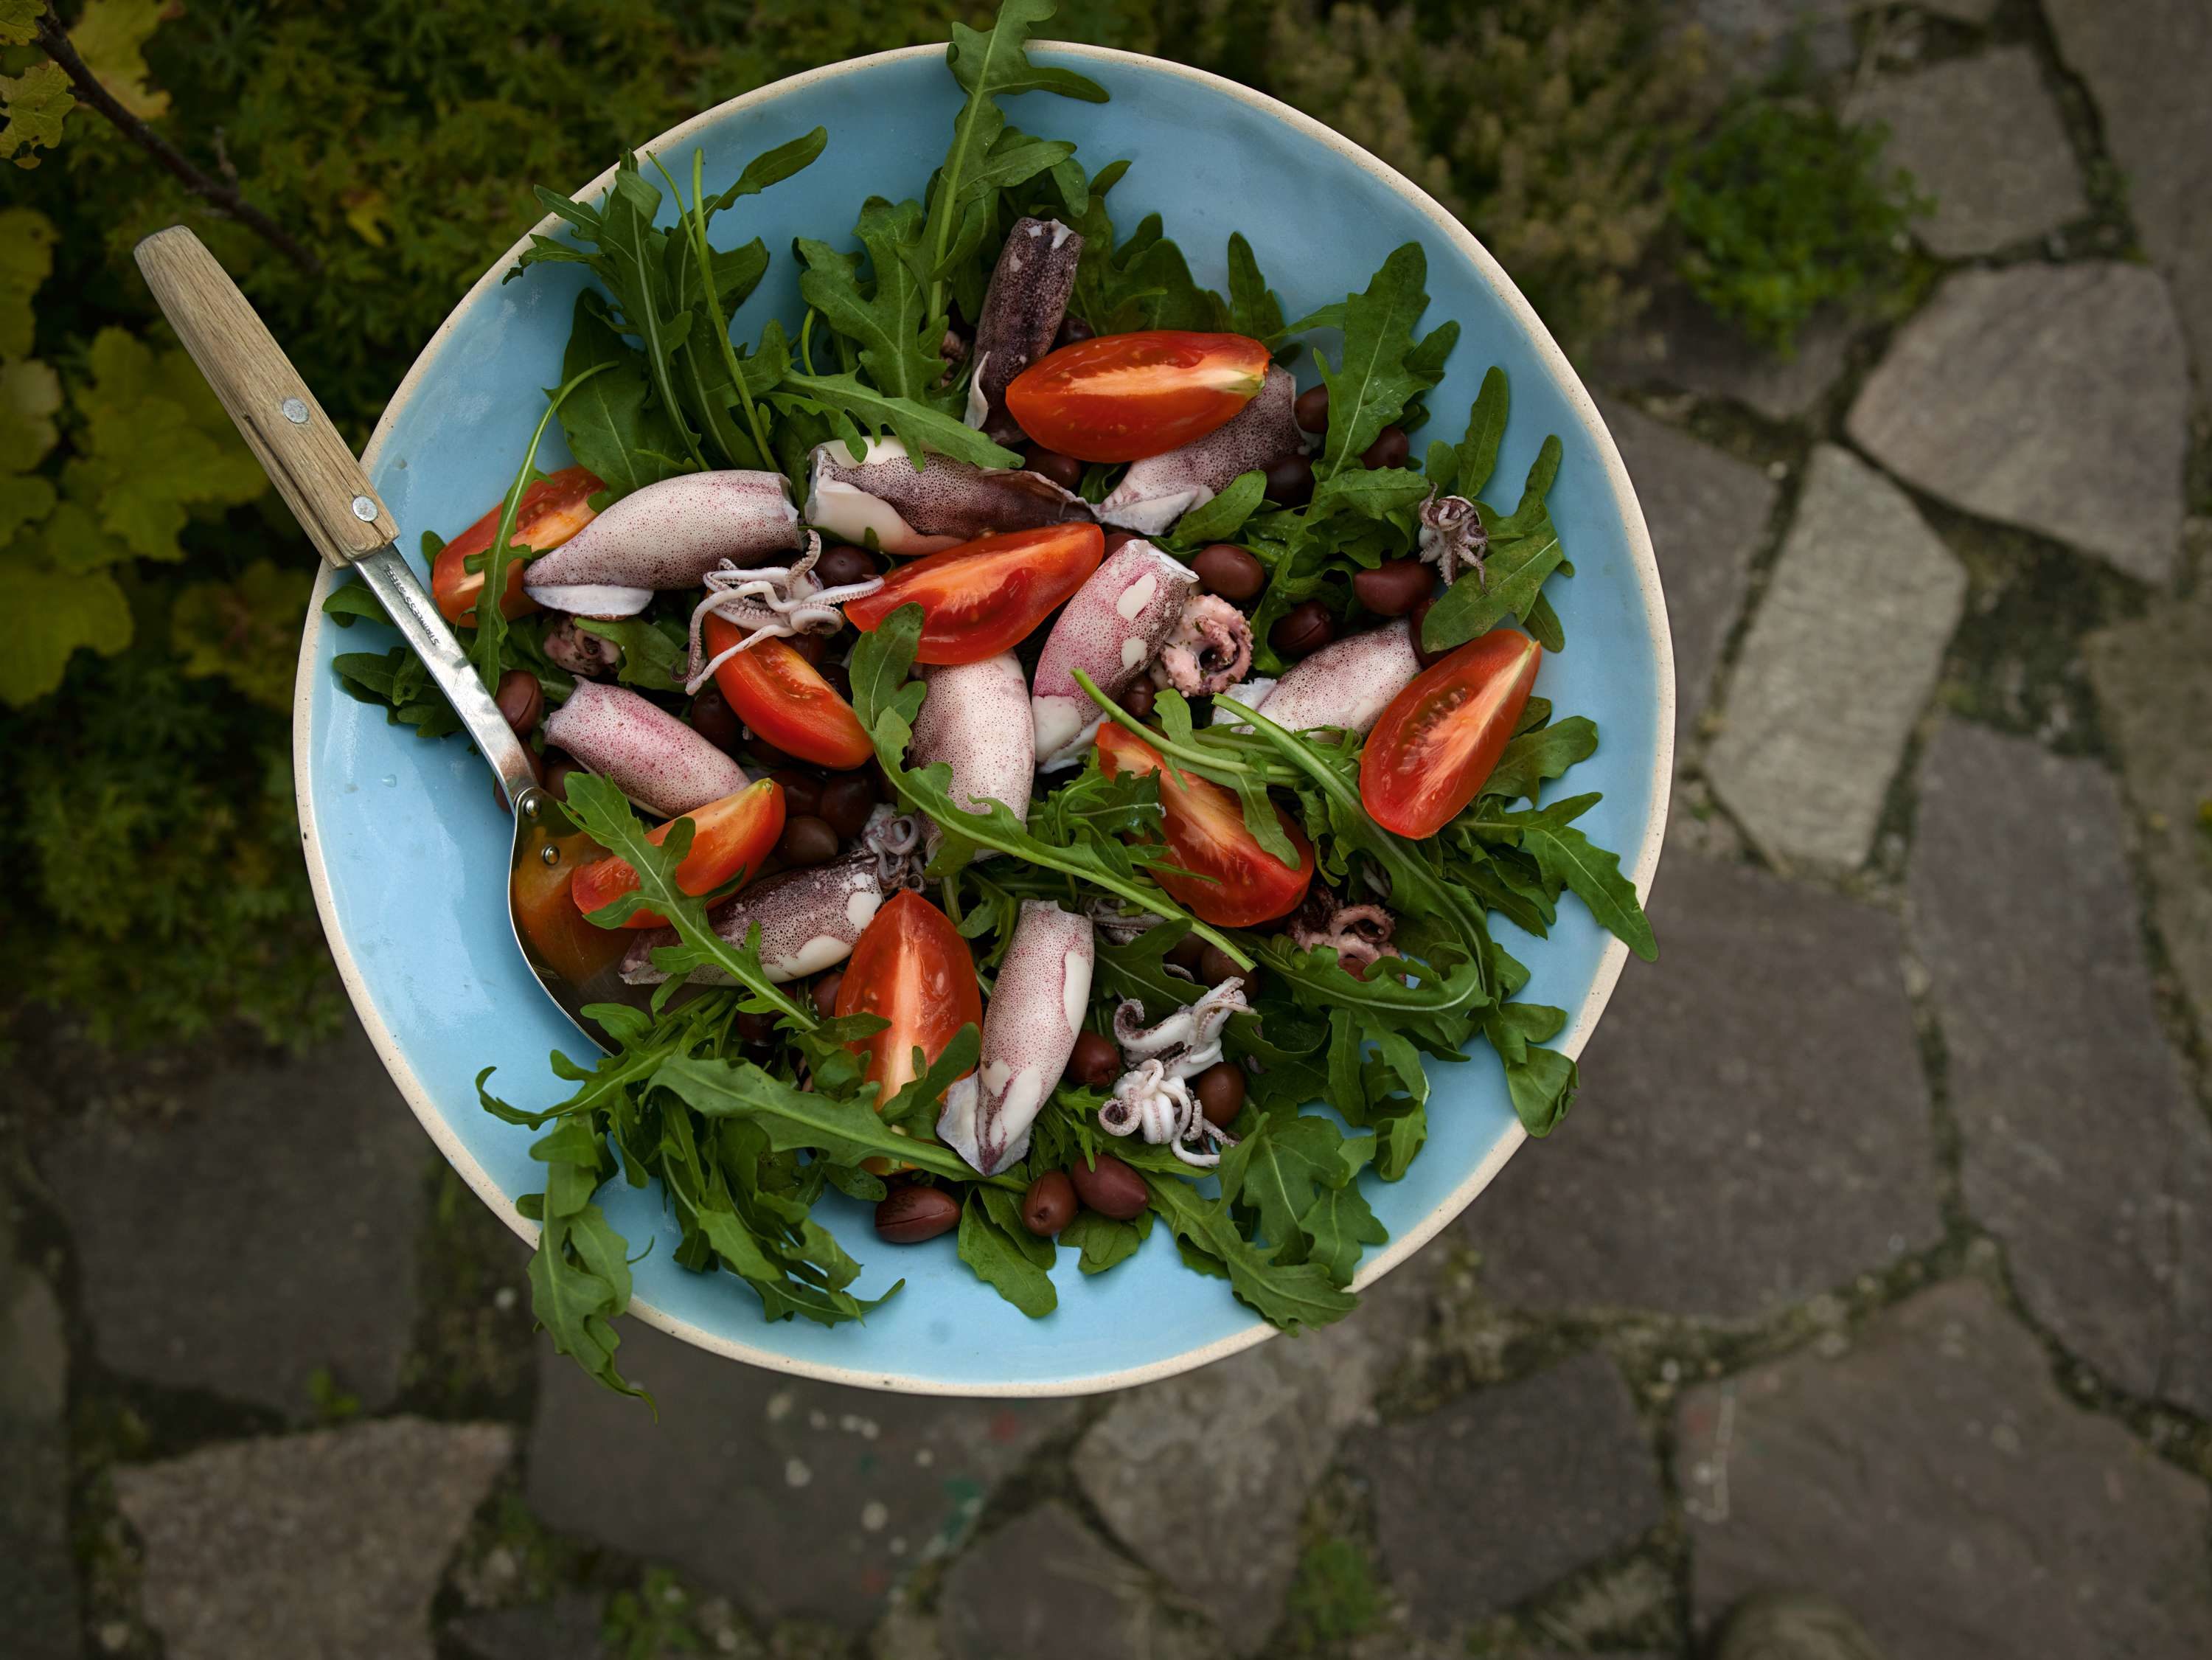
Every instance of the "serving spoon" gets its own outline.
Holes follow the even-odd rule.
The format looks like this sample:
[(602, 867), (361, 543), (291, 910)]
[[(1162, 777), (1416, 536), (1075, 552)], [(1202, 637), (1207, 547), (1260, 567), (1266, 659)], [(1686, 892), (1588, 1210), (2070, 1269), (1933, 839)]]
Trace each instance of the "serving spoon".
[(625, 983), (617, 971), (627, 942), (620, 933), (594, 929), (570, 912), (566, 879), (601, 853), (540, 782), (533, 757), (507, 721), (395, 541), (399, 529), (351, 451), (243, 293), (191, 229), (174, 226), (147, 237), (135, 249), (137, 263), (179, 337), (312, 542), (332, 568), (357, 573), (449, 702), (491, 769), (515, 822), (507, 876), (509, 921), (519, 948), (547, 994), (587, 1037), (606, 1048), (604, 1035), (584, 1011), (596, 1002), (647, 1007), (654, 988)]

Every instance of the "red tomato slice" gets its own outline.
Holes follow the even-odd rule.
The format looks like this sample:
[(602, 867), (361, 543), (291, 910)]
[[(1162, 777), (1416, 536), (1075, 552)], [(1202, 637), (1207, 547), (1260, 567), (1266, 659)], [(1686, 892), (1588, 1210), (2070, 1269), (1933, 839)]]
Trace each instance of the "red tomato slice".
[(1249, 927), (1281, 916), (1302, 903), (1315, 872), (1314, 848), (1301, 830), (1279, 806), (1276, 816), (1299, 857), (1297, 866), (1286, 866), (1261, 845), (1247, 826), (1238, 798), (1226, 788), (1167, 764), (1155, 749), (1111, 721), (1100, 727), (1095, 741), (1109, 776), (1125, 771), (1158, 774), (1166, 847), (1176, 863), (1194, 876), (1157, 873), (1160, 885), (1201, 920), (1218, 927)]
[(865, 1077), (879, 1085), (878, 1109), (917, 1074), (912, 1052), (920, 1048), (927, 1062), (933, 1062), (965, 1024), (982, 1022), (981, 999), (972, 958), (966, 943), (943, 913), (915, 892), (902, 890), (882, 906), (858, 939), (846, 965), (836, 1006), (836, 1015), (873, 1014), (890, 1023), (869, 1037), (850, 1044), (854, 1053), (868, 1055)]
[[(514, 540), (539, 552), (550, 551), (576, 534), (596, 515), (586, 499), (606, 488), (598, 477), (581, 466), (571, 466), (528, 485), (518, 509)], [(503, 501), (441, 550), (433, 564), (432, 589), (437, 607), (449, 623), (474, 625), (474, 609), (483, 583), (483, 571), (465, 569), (465, 562), (470, 556), (488, 551), (497, 529)], [(510, 619), (539, 609), (523, 592), (524, 563), (519, 559), (509, 565), (501, 611)]]
[[(770, 637), (724, 660), (714, 672), (715, 684), (732, 708), (758, 738), (793, 756), (832, 769), (856, 769), (873, 756), (873, 745), (848, 703), (787, 640)], [(704, 620), (703, 640), (710, 658), (736, 643), (742, 635), (738, 625), (712, 613)]]
[(1407, 837), (1425, 838), (1441, 830), (1474, 800), (1496, 766), (1527, 703), (1542, 654), (1537, 642), (1516, 630), (1501, 628), (1462, 646), (1416, 677), (1386, 708), (1368, 735), (1360, 766), (1360, 797), (1370, 815), (1380, 825)]
[[(533, 844), (514, 865), (511, 878), (511, 896), (519, 930), (530, 953), (572, 985), (581, 985), (622, 958), (629, 943), (620, 933), (600, 929), (587, 921), (572, 899), (572, 883), (582, 870), (605, 857), (605, 850), (580, 832), (555, 839), (540, 826), (534, 831)], [(539, 856), (549, 843), (560, 856), (550, 866)]]
[(1022, 532), (994, 533), (905, 563), (889, 575), (881, 590), (845, 605), (846, 618), (863, 631), (873, 631), (894, 610), (916, 601), (925, 608), (925, 620), (916, 660), (925, 665), (950, 666), (978, 662), (1012, 648), (1078, 590), (1102, 562), (1104, 535), (1096, 524), (1068, 523)]
[[(676, 870), (678, 884), (685, 893), (709, 893), (743, 871), (756, 871), (781, 836), (786, 816), (782, 787), (772, 778), (763, 778), (734, 794), (684, 815), (696, 824), (691, 848)], [(639, 885), (635, 869), (620, 857), (608, 856), (575, 873), (572, 896), (578, 911), (587, 914), (607, 904)], [(621, 926), (633, 930), (665, 926), (665, 917), (641, 908)], [(656, 827), (646, 839), (659, 846), (678, 820)]]
[(1207, 435), (1233, 417), (1260, 391), (1270, 362), (1268, 349), (1259, 340), (1232, 334), (1173, 331), (1152, 331), (1097, 337), (1054, 350), (1016, 377), (1006, 389), (1006, 407), (1026, 435), (1048, 449), (1091, 462), (1126, 462), (1163, 453)]

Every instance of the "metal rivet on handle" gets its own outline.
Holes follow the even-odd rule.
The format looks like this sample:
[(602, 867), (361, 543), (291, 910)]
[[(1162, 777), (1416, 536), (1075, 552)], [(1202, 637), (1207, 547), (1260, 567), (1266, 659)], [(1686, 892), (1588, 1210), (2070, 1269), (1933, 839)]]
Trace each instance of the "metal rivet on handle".
[(296, 397), (284, 398), (280, 406), (280, 411), (288, 421), (295, 425), (305, 425), (309, 418), (309, 409), (303, 400)]
[(558, 864), (561, 856), (559, 849), (554, 846), (549, 845), (541, 849), (540, 857), (543, 863), (550, 866)]
[(378, 517), (378, 508), (374, 500), (366, 496), (358, 496), (352, 499), (351, 509), (356, 518), (365, 522), (372, 522)]

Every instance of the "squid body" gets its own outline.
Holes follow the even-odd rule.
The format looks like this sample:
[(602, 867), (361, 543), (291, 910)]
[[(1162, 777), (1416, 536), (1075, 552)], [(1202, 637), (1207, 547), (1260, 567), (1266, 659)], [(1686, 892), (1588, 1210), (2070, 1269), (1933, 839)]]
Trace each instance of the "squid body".
[(1086, 1011), (1096, 957), (1091, 920), (1046, 901), (1024, 901), (985, 1014), (977, 1070), (950, 1088), (939, 1126), (939, 1137), (982, 1175), (993, 1175), (1024, 1157), (1031, 1125), (1066, 1068)]
[(1148, 536), (1164, 532), (1186, 512), (1205, 504), (1236, 477), (1303, 448), (1304, 437), (1294, 418), (1295, 381), (1287, 371), (1271, 367), (1259, 392), (1233, 418), (1212, 432), (1179, 448), (1134, 462), (1116, 487), (1098, 507), (1102, 521)]
[(1006, 408), (1005, 388), (1018, 374), (1051, 350), (1074, 288), (1084, 238), (1060, 222), (1025, 217), (1017, 220), (992, 275), (976, 326), (973, 346), (975, 361), (966, 413), (967, 423), (999, 442), (1018, 441), (1024, 435)]
[(866, 544), (871, 534), (883, 551), (904, 556), (938, 551), (989, 532), (1030, 529), (1072, 520), (1092, 521), (1093, 511), (1082, 499), (1038, 474), (1018, 469), (982, 469), (941, 456), (927, 455), (918, 470), (903, 446), (893, 439), (867, 443), (858, 462), (842, 440), (817, 446), (812, 453), (805, 521), (846, 542)]
[(1146, 541), (1133, 540), (1105, 559), (1060, 613), (1038, 660), (1030, 703), (1036, 764), (1050, 768), (1077, 761), (1101, 718), (1099, 710), (1073, 678), (1074, 670), (1083, 670), (1111, 697), (1130, 687), (1176, 633), (1199, 587), (1194, 573)]
[[(1026, 816), (1036, 758), (1032, 742), (1029, 688), (1018, 660), (1010, 652), (975, 663), (925, 669), (927, 694), (914, 727), (907, 762), (916, 769), (943, 761), (951, 768), (951, 797), (957, 806), (978, 810), (988, 800), (1004, 803), (1018, 821)], [(939, 833), (933, 822), (925, 833), (933, 852)]]
[(620, 617), (641, 612), (655, 591), (698, 587), (708, 572), (726, 558), (740, 564), (802, 544), (798, 516), (782, 475), (766, 471), (730, 471), (682, 475), (641, 489), (615, 502), (558, 549), (531, 562), (525, 569), (525, 593), (550, 609), (597, 617)]
[(1231, 689), (1214, 705), (1213, 721), (1218, 724), (1235, 721), (1231, 701), (1257, 710), (1289, 731), (1305, 731), (1322, 727), (1343, 727), (1363, 735), (1371, 728), (1385, 708), (1420, 672), (1407, 620), (1402, 619), (1336, 642), (1295, 664), (1279, 681), (1253, 680)]
[(593, 773), (609, 779), (629, 799), (665, 818), (676, 817), (737, 792), (748, 780), (738, 763), (699, 733), (636, 692), (580, 678), (567, 701), (544, 719), (545, 738)]

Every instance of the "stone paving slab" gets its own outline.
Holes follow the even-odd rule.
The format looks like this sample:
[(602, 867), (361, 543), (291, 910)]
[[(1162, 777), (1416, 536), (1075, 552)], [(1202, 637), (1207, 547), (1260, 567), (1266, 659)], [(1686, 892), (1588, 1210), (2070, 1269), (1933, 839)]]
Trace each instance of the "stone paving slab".
[(2051, 1383), (2047, 1356), (1976, 1281), (1940, 1286), (1879, 1316), (1840, 1359), (1802, 1353), (1686, 1394), (1679, 1412), (1677, 1465), (1689, 1522), (1694, 1614), (1708, 1627), (1744, 1594), (1776, 1586), (1807, 1587), (1834, 1596), (1865, 1625), (1885, 1656), (1960, 1660), (2164, 1660), (2212, 1651), (2212, 1578), (2204, 1568), (2208, 1491), (2134, 1441), (2120, 1425), (2074, 1408)]
[(0, 1647), (14, 1660), (75, 1660), (80, 1651), (75, 1566), (69, 1541), (69, 1466), (66, 1425), (68, 1354), (60, 1308), (45, 1279), (14, 1262), (15, 1225), (5, 1192), (0, 1190)]
[(1945, 17), (1954, 21), (1968, 25), (1980, 25), (1988, 22), (1996, 11), (1999, 0), (1917, 0), (1920, 10)]
[(2012, 1280), (2027, 1309), (2072, 1351), (2128, 1391), (2212, 1412), (2212, 1127), (2193, 1099), (2154, 1012), (2140, 938), (2137, 902), (2124, 859), (2124, 822), (2112, 781), (2094, 761), (2057, 759), (2028, 741), (1950, 721), (1933, 739), (1922, 767), (1917, 832), (1907, 876), (1911, 933), (1931, 976), (1946, 1051), (1949, 1101), (1960, 1128), (1963, 1193), (1968, 1210), (2004, 1243)]
[(1625, 1382), (1610, 1359), (1592, 1351), (1512, 1383), (1472, 1391), (1419, 1418), (1360, 1438), (1347, 1461), (1370, 1484), (1383, 1563), (1395, 1592), (1409, 1604), (1417, 1625), (1437, 1635), (1517, 1602), (1579, 1567), (1634, 1542), (1662, 1520), (1658, 1468)]
[(1301, 1514), (1311, 1488), (1331, 1462), (1344, 1432), (1371, 1411), (1373, 1395), (1426, 1313), (1428, 1265), (1416, 1258), (1364, 1293), (1360, 1310), (1342, 1323), (1294, 1338), (1279, 1337), (1200, 1371), (1122, 1393), (1076, 1446), (1073, 1468), (1082, 1490), (1122, 1543), (1164, 1580), (1211, 1613), (1234, 1651), (1251, 1654), (1277, 1626), (1296, 1564)]
[(950, 1660), (1019, 1660), (1048, 1654), (1056, 1660), (1164, 1660), (1201, 1652), (1195, 1640), (1164, 1623), (1148, 1575), (1115, 1554), (1060, 1503), (1048, 1502), (1016, 1518), (963, 1554), (946, 1576), (940, 1601), (942, 1645)]
[(1862, 389), (1846, 419), (1850, 436), (1891, 472), (1962, 509), (2069, 543), (2150, 584), (2165, 584), (2173, 572), (2181, 541), (2189, 387), (2186, 348), (2165, 280), (2144, 267), (2109, 261), (1959, 272), (1901, 331)]
[(117, 1502), (144, 1547), (142, 1601), (172, 1660), (431, 1660), (428, 1609), (449, 1557), (513, 1452), (513, 1432), (497, 1424), (450, 1426), (401, 1417), (337, 1429), (210, 1446), (167, 1462), (115, 1468)]
[(1838, 312), (1824, 311), (1804, 325), (1789, 356), (1771, 352), (1746, 338), (1684, 289), (1662, 293), (1638, 323), (1599, 349), (1595, 369), (1601, 378), (1626, 386), (1652, 381), (1703, 397), (1731, 400), (1777, 423), (1793, 422), (1809, 414), (1841, 378), (1860, 327)]
[(1816, 74), (1829, 74), (1850, 65), (1855, 55), (1850, 21), (1860, 0), (1696, 0), (1692, 15), (1707, 33), (1708, 42), (1730, 80), (1757, 79), (1782, 69), (1802, 50), (1806, 67)]
[(1548, 1311), (1629, 1308), (1738, 1321), (1764, 1316), (1940, 1239), (1930, 1115), (1902, 980), (1902, 933), (1888, 915), (1753, 869), (1671, 849), (1651, 896), (1650, 914), (1664, 949), (1662, 971), (1626, 974), (1581, 1064), (1582, 1093), (1565, 1125), (1514, 1158), (1455, 1225), (1482, 1254), (1485, 1289), (1511, 1306)]
[(74, 1234), (82, 1292), (103, 1361), (118, 1371), (161, 1384), (205, 1389), (306, 1419), (313, 1411), (308, 1379), (320, 1367), (374, 1410), (395, 1395), (417, 1315), (416, 1243), (422, 1224), (432, 1148), (356, 1025), (344, 1036), (307, 1056), (219, 1074), (192, 1093), (175, 1122), (123, 1124), (90, 1117), (70, 1127), (40, 1164)]
[(1675, 660), (1678, 744), (1696, 727), (1727, 635), (1741, 612), (1753, 557), (1772, 510), (1778, 488), (1761, 471), (1612, 399), (1600, 399), (1600, 409), (1631, 476), (1650, 531), (1663, 580)]
[(960, 1541), (989, 1492), (1046, 1438), (1073, 1420), (1075, 1403), (948, 1400), (869, 1391), (790, 1378), (728, 1360), (630, 1321), (623, 1326), (623, 1371), (655, 1395), (659, 1423), (641, 1402), (606, 1392), (568, 1360), (545, 1350), (530, 1450), (527, 1499), (552, 1527), (676, 1567), (765, 1619), (809, 1617), (856, 1633), (872, 1622), (900, 1575)]
[(609, 1651), (602, 1638), (602, 1599), (596, 1594), (568, 1591), (544, 1603), (471, 1613), (448, 1623), (444, 1633), (472, 1660), (605, 1660)]
[(2154, 608), (2144, 617), (2090, 636), (2085, 653), (2106, 734), (2118, 751), (2126, 791), (2145, 822), (2141, 849), (2157, 897), (2153, 915), (2169, 959), (2193, 1008), (2200, 1033), (2212, 1039), (2212, 827), (2203, 816), (2212, 800), (2212, 589), (2181, 604)]
[(1839, 873), (1856, 869), (1869, 854), (1886, 798), (1912, 727), (1928, 702), (1968, 586), (1965, 570), (1899, 489), (1845, 450), (1825, 444), (1815, 448), (1778, 562), (1741, 649), (1727, 696), (1726, 722), (1705, 762), (1712, 786), (1755, 843), (1776, 862)]
[(2212, 100), (2205, 96), (2208, 66), (2212, 66), (2212, 9), (2198, 0), (2045, 0), (2044, 8), (2063, 62), (2085, 82), (2099, 112), (2105, 141), (2126, 178), (2128, 210), (2151, 255), (2172, 281), (2174, 301), (2192, 344), (2200, 380), (2212, 378), (2212, 216), (2204, 206), (2212, 198)]
[(1879, 123), (1889, 129), (1884, 163), (1911, 173), (1919, 192), (1935, 199), (1933, 211), (1915, 222), (1915, 234), (1929, 251), (1946, 258), (1987, 253), (2052, 230), (2087, 213), (2088, 206), (2072, 149), (2032, 51), (2012, 45), (1906, 75), (1885, 77), (1845, 102), (1844, 118), (1853, 123)]

